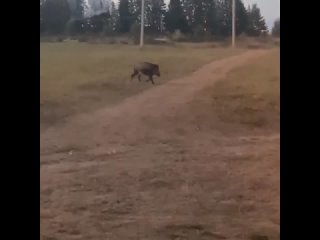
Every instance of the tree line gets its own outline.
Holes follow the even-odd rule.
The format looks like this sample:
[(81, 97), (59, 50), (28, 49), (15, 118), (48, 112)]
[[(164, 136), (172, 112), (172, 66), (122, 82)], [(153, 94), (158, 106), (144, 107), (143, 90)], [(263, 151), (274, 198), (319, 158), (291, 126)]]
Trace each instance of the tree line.
[[(108, 1), (106, 5), (101, 3), (102, 13), (94, 16), (86, 16), (85, 12), (87, 7), (85, 0), (74, 0), (76, 5), (71, 8), (68, 0), (40, 0), (40, 33), (57, 34), (65, 33), (70, 34), (98, 33), (106, 35), (131, 33), (136, 35), (139, 31), (141, 13), (141, 0), (119, 0), (117, 5), (112, 1)], [(200, 37), (207, 35), (221, 37), (227, 37), (231, 35), (232, 27), (232, 0), (170, 0), (168, 7), (163, 0), (145, 0), (145, 28), (146, 34), (160, 34), (173, 33), (177, 31), (187, 35)], [(236, 35), (244, 33), (250, 36), (259, 36), (268, 30), (264, 19), (257, 4), (246, 7), (241, 0), (236, 0)], [(277, 35), (280, 31), (280, 20), (278, 20), (271, 32)]]

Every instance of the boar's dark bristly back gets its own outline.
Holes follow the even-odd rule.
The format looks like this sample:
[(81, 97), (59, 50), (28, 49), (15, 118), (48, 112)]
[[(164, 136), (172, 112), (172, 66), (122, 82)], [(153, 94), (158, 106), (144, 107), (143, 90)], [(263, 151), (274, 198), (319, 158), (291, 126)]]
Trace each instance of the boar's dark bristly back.
[(155, 67), (157, 67), (157, 64), (155, 64), (148, 62), (143, 62), (143, 64)]
[(134, 71), (131, 76), (131, 81), (137, 74), (138, 76), (139, 81), (141, 81), (141, 74), (148, 76), (150, 81), (154, 84), (153, 78), (153, 74), (160, 77), (159, 65), (148, 62), (140, 62), (136, 64), (135, 63), (133, 71), (134, 69)]

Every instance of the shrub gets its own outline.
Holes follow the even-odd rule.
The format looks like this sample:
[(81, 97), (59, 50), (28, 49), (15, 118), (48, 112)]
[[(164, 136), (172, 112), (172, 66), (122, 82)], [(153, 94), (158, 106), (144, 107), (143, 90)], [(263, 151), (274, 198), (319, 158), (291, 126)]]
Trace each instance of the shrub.
[(186, 40), (186, 36), (178, 29), (179, 30), (175, 30), (173, 34), (171, 36), (172, 40), (175, 41), (181, 41)]
[(114, 33), (113, 27), (109, 24), (108, 24), (104, 26), (102, 33), (103, 36), (113, 36), (115, 32)]
[(193, 33), (192, 37), (194, 41), (203, 41), (204, 39), (205, 34), (204, 27), (200, 25), (196, 26), (193, 29)]

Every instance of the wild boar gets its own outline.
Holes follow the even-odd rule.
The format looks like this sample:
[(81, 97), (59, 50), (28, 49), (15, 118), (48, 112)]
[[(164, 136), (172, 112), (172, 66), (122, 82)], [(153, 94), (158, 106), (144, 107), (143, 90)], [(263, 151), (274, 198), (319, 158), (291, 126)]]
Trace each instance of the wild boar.
[(135, 65), (134, 66), (134, 71), (132, 75), (131, 76), (131, 82), (135, 76), (138, 75), (138, 80), (141, 81), (141, 74), (143, 74), (149, 77), (150, 78), (146, 81), (151, 81), (153, 85), (154, 84), (153, 77), (153, 75), (160, 77), (160, 74), (159, 65), (147, 62), (142, 62)]

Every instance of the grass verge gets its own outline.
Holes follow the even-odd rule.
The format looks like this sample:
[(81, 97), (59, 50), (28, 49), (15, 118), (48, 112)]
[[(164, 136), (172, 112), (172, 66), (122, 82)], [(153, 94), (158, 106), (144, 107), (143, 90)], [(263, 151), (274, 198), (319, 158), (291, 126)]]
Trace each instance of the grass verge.
[(182, 47), (146, 46), (143, 50), (139, 50), (136, 46), (124, 45), (116, 45), (78, 43), (70, 42), (68, 43), (40, 43), (41, 54), (40, 75), (40, 120), (42, 126), (56, 123), (68, 116), (77, 113), (92, 110), (109, 104), (113, 104), (127, 97), (138, 93), (152, 86), (149, 82), (142, 82), (140, 83), (136, 80), (129, 82), (133, 64), (138, 61), (148, 61), (160, 64), (161, 79), (155, 79), (156, 84), (161, 84), (171, 79), (191, 73), (202, 65), (208, 62), (237, 54), (243, 51), (238, 49), (235, 50), (226, 48), (198, 48)]

